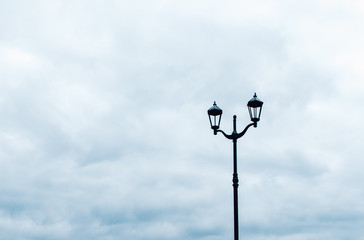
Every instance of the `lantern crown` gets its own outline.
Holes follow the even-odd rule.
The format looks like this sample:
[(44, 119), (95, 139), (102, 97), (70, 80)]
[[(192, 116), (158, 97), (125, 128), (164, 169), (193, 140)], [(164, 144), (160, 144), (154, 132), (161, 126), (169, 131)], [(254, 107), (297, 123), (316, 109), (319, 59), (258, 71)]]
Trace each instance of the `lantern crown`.
[(248, 108), (249, 107), (255, 108), (262, 107), (263, 103), (258, 97), (257, 98), (256, 92), (251, 100), (249, 100), (249, 102), (247, 104)]
[(208, 110), (208, 115), (213, 116), (223, 115), (222, 114), (222, 109), (221, 109), (216, 105), (216, 101), (214, 101), (214, 103), (212, 107)]

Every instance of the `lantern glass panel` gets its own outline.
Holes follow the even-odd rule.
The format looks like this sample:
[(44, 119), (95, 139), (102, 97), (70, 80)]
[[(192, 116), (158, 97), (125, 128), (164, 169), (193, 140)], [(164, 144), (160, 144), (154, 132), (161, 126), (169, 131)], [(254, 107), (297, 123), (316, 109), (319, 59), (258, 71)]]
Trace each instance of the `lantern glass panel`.
[(214, 129), (218, 129), (220, 124), (221, 116), (222, 115), (218, 115), (216, 116), (210, 115), (209, 118), (210, 116), (210, 120), (211, 128)]

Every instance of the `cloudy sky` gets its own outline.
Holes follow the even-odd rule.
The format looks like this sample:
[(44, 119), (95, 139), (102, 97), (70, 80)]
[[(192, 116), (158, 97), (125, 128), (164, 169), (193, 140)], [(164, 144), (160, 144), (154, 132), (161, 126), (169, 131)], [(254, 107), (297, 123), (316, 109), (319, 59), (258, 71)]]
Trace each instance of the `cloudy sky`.
[(250, 122), (245, 104), (256, 92), (264, 104), (262, 118), (257, 128), (252, 128), (238, 143), (240, 234), (244, 240), (364, 240), (364, 176), (363, 172), (364, 113), (362, 103), (364, 99), (364, 1), (312, 0), (300, 1), (278, 0), (229, 0), (223, 1), (127, 0), (93, 1), (43, 0), (0, 0), (0, 239), (114, 240), (224, 240), (233, 238), (232, 179), (232, 143), (221, 135), (214, 136), (210, 128), (206, 112), (215, 100), (223, 110), (221, 128), (229, 133), (232, 129), (232, 115), (238, 115), (238, 129), (242, 130)]

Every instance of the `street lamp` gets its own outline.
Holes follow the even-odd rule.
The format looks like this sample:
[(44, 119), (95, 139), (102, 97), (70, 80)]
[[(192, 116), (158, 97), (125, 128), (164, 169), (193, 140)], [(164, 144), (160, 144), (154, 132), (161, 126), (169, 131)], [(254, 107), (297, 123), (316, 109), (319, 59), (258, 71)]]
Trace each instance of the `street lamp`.
[(209, 117), (211, 127), (214, 131), (214, 135), (217, 135), (217, 132), (221, 132), (226, 138), (233, 141), (233, 185), (234, 207), (234, 240), (238, 240), (239, 238), (238, 208), (238, 183), (239, 181), (237, 171), (237, 139), (241, 138), (251, 126), (257, 127), (257, 123), (260, 119), (261, 112), (263, 103), (262, 101), (258, 99), (256, 93), (255, 93), (253, 97), (247, 104), (248, 109), (251, 120), (253, 123), (248, 124), (242, 132), (238, 133), (236, 130), (236, 115), (233, 116), (233, 130), (232, 134), (228, 135), (223, 131), (219, 129), (220, 125), (221, 118), (223, 111), (216, 105), (215, 101), (213, 105), (207, 112)]

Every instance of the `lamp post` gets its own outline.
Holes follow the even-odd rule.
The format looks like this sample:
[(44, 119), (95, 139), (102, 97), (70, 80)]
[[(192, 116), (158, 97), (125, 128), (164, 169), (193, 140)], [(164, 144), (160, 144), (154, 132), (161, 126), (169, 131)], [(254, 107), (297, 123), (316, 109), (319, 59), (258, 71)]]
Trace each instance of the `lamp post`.
[(217, 135), (218, 132), (220, 132), (228, 139), (233, 140), (233, 180), (232, 178), (233, 186), (234, 210), (234, 240), (238, 240), (239, 238), (238, 208), (238, 183), (239, 181), (237, 171), (237, 140), (242, 137), (251, 126), (257, 127), (257, 123), (260, 119), (261, 112), (263, 103), (262, 101), (258, 99), (256, 93), (255, 93), (253, 97), (247, 104), (249, 113), (252, 123), (248, 124), (242, 132), (238, 133), (236, 129), (236, 115), (233, 116), (233, 130), (232, 134), (228, 135), (224, 131), (220, 130), (220, 124), (221, 118), (223, 111), (216, 105), (215, 101), (213, 105), (207, 112), (209, 117), (211, 127), (214, 131), (214, 135)]

